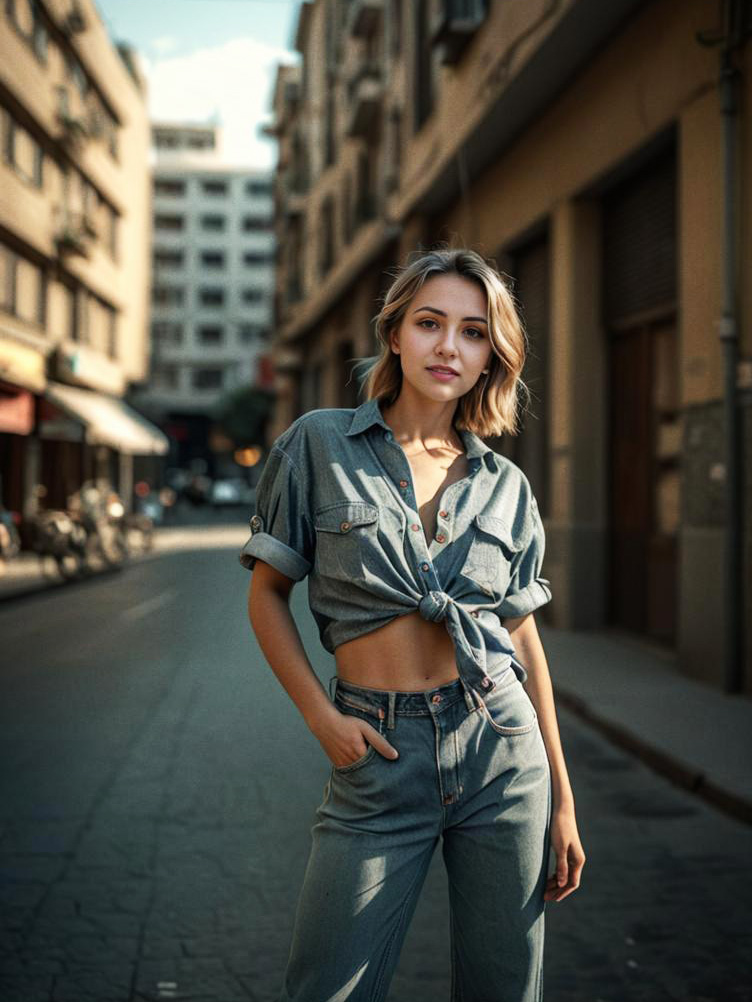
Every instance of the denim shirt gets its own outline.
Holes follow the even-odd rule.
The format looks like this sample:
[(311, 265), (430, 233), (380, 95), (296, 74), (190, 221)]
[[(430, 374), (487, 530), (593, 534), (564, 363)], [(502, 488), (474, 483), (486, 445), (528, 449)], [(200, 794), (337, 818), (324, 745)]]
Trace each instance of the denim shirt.
[(460, 680), (485, 696), (495, 687), (488, 670), (512, 667), (523, 683), (528, 675), (516, 658), (512, 640), (500, 617), (520, 617), (551, 600), (550, 581), (540, 576), (546, 540), (537, 504), (525, 474), (510, 460), (494, 451), (472, 432), (458, 429), (468, 457), (468, 475), (443, 489), (433, 538), (427, 540), (419, 516), (410, 463), (382, 415), (379, 401), (374, 397), (356, 408), (318, 408), (297, 418), (274, 442), (257, 486), (255, 512), (250, 520), (251, 536), (238, 556), (242, 565), (251, 571), (259, 557), (296, 582), (309, 575), (308, 599), (324, 648), (332, 654), (339, 645), (383, 626), (396, 617), (416, 611), (427, 621), (443, 622), (454, 643)]

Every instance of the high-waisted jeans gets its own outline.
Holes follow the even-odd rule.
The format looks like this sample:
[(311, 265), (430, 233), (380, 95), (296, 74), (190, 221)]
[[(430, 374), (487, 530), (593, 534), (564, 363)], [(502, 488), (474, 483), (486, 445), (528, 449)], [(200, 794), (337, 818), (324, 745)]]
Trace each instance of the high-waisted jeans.
[(465, 688), (460, 679), (424, 692), (395, 692), (363, 688), (335, 678), (334, 702), (340, 711), (370, 722), (398, 749), (399, 759), (387, 760), (370, 745), (362, 758), (331, 771), (312, 831), (312, 848), (297, 909), (292, 944), (280, 1002), (383, 1002), (429, 865), (440, 836), (448, 878), (451, 916), (452, 1002), (538, 1002), (542, 999), (545, 889), (550, 842), (551, 786), (549, 764), (533, 703), (511, 668), (502, 668), (493, 692), (483, 700)]

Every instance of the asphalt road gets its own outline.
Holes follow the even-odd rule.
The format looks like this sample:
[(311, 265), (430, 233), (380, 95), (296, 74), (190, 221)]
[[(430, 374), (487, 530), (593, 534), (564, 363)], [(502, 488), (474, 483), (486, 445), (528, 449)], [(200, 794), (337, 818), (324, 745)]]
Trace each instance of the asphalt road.
[[(0, 820), (0, 1002), (190, 999), (196, 1002), (270, 1001), (275, 998), (286, 958), (296, 897), (305, 867), (311, 823), (328, 775), (328, 762), (263, 660), (245, 616), (248, 575), (235, 558), (246, 531), (237, 525), (183, 529), (173, 550), (111, 575), (0, 605)], [(560, 727), (577, 803), (580, 831), (588, 858), (581, 888), (562, 903), (547, 905), (546, 1002), (736, 1002), (751, 999), (750, 830), (666, 782), (560, 708)], [(437, 853), (393, 982), (388, 1002), (438, 1002), (449, 997), (447, 906), (441, 860)], [(293, 606), (311, 658), (324, 681), (332, 674), (333, 659), (320, 648), (302, 584), (293, 591)]]

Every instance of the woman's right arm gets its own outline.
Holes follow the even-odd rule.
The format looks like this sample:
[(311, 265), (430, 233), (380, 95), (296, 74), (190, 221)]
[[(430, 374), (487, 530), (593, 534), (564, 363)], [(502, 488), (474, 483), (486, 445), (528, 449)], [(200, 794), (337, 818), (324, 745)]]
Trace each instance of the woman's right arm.
[(373, 727), (359, 718), (340, 713), (331, 701), (309, 662), (289, 605), (289, 597), (294, 581), (261, 559), (257, 559), (251, 577), (248, 596), (248, 614), (251, 625), (263, 654), (279, 681), (295, 704), (332, 763), (337, 767), (346, 765), (364, 755), (369, 744), (387, 758), (398, 758), (397, 750)]

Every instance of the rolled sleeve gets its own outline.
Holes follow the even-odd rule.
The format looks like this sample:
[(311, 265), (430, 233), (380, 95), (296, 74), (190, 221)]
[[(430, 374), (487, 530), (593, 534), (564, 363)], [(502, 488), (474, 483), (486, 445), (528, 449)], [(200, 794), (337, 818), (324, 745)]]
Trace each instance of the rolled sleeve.
[(266, 562), (294, 581), (302, 580), (313, 567), (314, 535), (307, 509), (301, 474), (294, 462), (283, 450), (275, 445), (270, 452), (257, 486), (255, 511), (250, 520), (251, 536), (238, 555), (242, 566), (249, 570), (253, 569), (258, 558)]
[(515, 618), (524, 616), (550, 601), (552, 597), (550, 581), (541, 575), (545, 548), (545, 532), (535, 499), (531, 497), (529, 512), (529, 528), (525, 545), (515, 557), (510, 578), (510, 583), (504, 598), (498, 609), (499, 616), (506, 618)]

